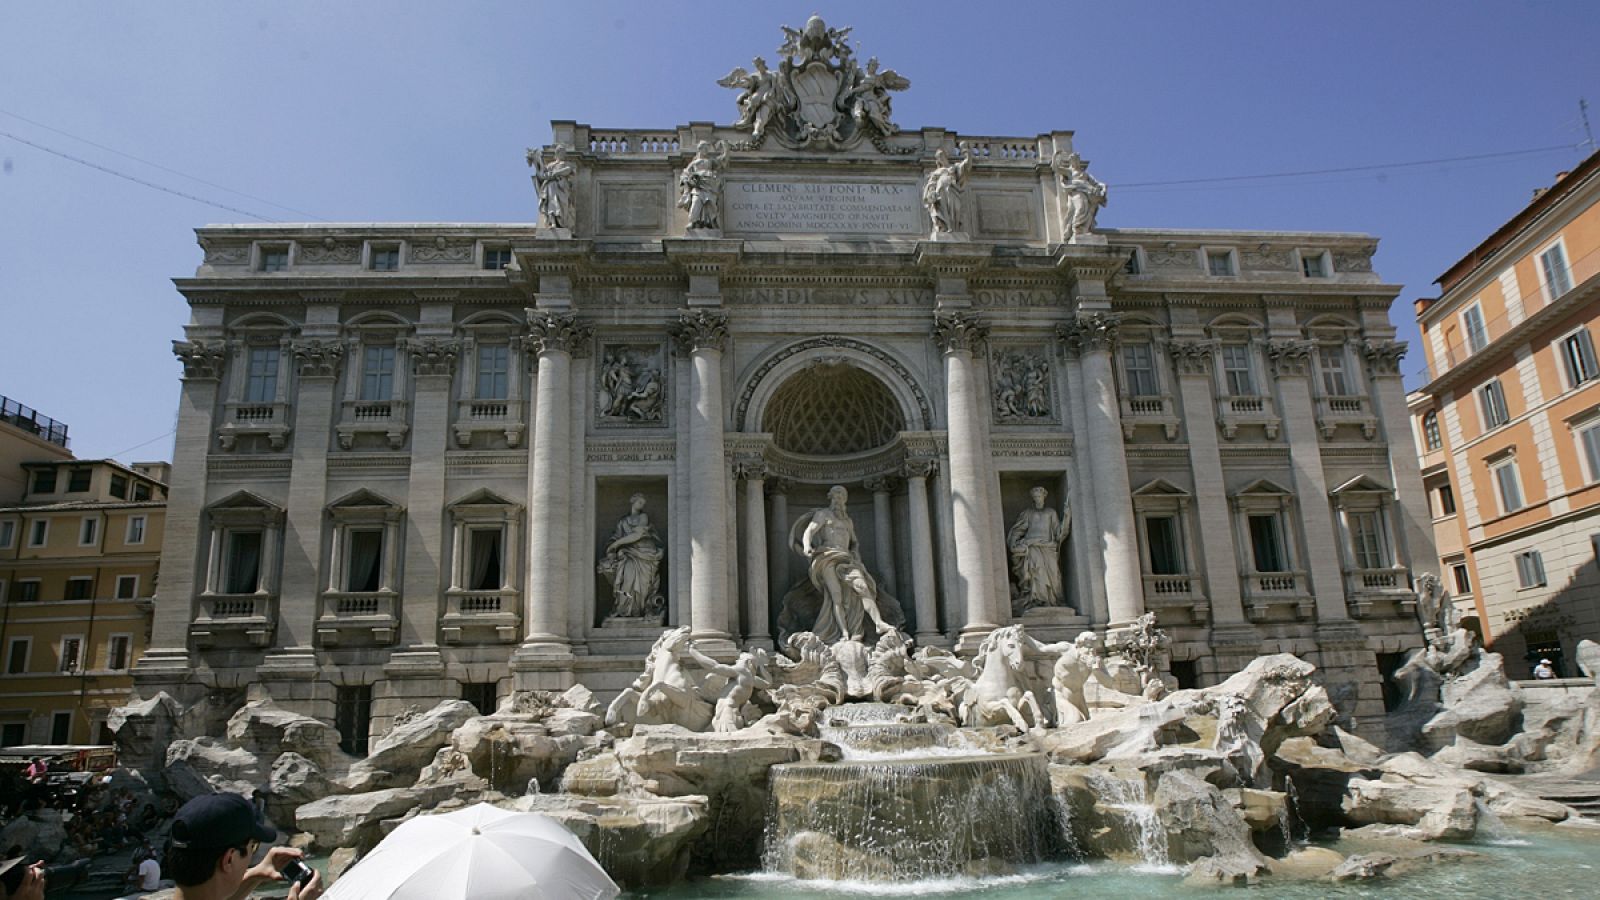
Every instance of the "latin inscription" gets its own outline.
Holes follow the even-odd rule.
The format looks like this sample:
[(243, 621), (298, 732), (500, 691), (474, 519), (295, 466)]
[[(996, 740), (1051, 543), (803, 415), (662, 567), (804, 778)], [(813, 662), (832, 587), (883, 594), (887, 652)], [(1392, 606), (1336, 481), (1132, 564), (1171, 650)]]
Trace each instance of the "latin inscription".
[(795, 287), (736, 287), (723, 289), (724, 302), (729, 305), (776, 306), (814, 305), (883, 307), (888, 306), (932, 306), (933, 294), (930, 290), (911, 288), (863, 288), (819, 286)]
[(928, 230), (918, 188), (911, 184), (861, 183), (808, 183), (768, 181), (730, 182), (725, 193), (725, 228), (730, 231), (818, 234), (915, 234)]

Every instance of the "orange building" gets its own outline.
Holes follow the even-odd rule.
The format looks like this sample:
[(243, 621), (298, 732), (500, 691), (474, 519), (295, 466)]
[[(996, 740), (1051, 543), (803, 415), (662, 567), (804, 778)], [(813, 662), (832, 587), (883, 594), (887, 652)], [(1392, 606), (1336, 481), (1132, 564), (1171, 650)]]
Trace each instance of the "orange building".
[(1581, 638), (1600, 640), (1600, 367), (1595, 347), (1600, 305), (1600, 156), (1597, 152), (1555, 182), (1440, 277), (1441, 297), (1417, 301), (1417, 316), (1428, 365), (1426, 385), (1409, 398), (1444, 581), (1461, 613), (1475, 620), (1487, 643), (1506, 656), (1511, 677), (1527, 677), (1540, 658), (1551, 658), (1561, 675), (1576, 675), (1574, 648)]

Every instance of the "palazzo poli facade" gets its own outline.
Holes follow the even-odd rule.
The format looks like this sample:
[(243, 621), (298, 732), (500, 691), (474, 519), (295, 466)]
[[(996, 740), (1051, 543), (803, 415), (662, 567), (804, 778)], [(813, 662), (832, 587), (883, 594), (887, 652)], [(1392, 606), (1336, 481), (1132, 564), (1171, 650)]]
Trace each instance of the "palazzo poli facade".
[(1364, 727), (1382, 727), (1381, 670), (1421, 643), (1413, 578), (1437, 567), (1387, 311), (1398, 291), (1371, 270), (1376, 238), (1350, 234), (1099, 228), (1095, 214), (1105, 195), (1063, 131), (1013, 139), (895, 128), (889, 103), (906, 79), (854, 58), (841, 36), (816, 20), (787, 40), (777, 69), (736, 70), (721, 82), (741, 91), (736, 123), (635, 131), (553, 122), (553, 145), (529, 155), (542, 208), (538, 225), (209, 226), (197, 232), (205, 256), (194, 276), (176, 281), (193, 314), (176, 351), (184, 369), (181, 409), (154, 639), (134, 671), (141, 695), (241, 692), (377, 734), (408, 706), (582, 682), (605, 698), (627, 686), (664, 626), (690, 625), (697, 647), (718, 657), (811, 629), (804, 523), (838, 485), (881, 611), (918, 641), (968, 651), (992, 628), (1018, 621), (1044, 640), (1126, 625), (1149, 610), (1171, 635), (1171, 672), (1182, 684), (1214, 684), (1261, 653), (1292, 651), (1319, 665), (1340, 707)]

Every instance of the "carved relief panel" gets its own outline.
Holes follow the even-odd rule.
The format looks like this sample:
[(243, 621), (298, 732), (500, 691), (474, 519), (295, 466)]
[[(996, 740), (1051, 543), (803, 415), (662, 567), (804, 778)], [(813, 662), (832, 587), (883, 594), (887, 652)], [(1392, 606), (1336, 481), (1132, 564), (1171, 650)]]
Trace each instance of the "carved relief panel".
[(1049, 353), (1044, 345), (1015, 345), (991, 344), (991, 374), (993, 422), (1004, 425), (1044, 425), (1060, 423)]
[(595, 366), (596, 424), (601, 427), (660, 426), (665, 423), (667, 384), (664, 366), (664, 347), (661, 343), (602, 342)]

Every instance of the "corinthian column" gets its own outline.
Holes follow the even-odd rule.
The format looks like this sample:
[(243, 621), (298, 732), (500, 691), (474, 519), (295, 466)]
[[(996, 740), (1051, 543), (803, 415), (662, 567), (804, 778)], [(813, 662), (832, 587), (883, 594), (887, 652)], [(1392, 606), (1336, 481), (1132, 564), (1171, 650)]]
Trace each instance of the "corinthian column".
[(746, 506), (744, 574), (747, 600), (749, 606), (745, 642), (770, 649), (772, 645), (769, 622), (769, 597), (765, 490), (766, 464), (759, 460), (744, 460), (737, 464), (737, 472), (744, 478)]
[(564, 657), (571, 654), (568, 632), (568, 608), (570, 601), (570, 544), (573, 486), (577, 475), (572, 470), (571, 371), (573, 345), (588, 338), (589, 329), (571, 312), (528, 309), (528, 346), (537, 353), (537, 392), (531, 480), (526, 622), (526, 636), (518, 657)]
[(899, 590), (896, 576), (895, 553), (892, 518), (892, 494), (895, 481), (889, 477), (879, 477), (865, 481), (864, 486), (874, 494), (874, 534), (875, 558), (879, 583), (892, 595), (899, 597)]
[(1097, 515), (1098, 541), (1105, 565), (1106, 594), (1111, 628), (1127, 624), (1142, 614), (1144, 608), (1138, 549), (1132, 512), (1131, 495), (1112, 361), (1112, 349), (1116, 341), (1118, 320), (1112, 313), (1091, 313), (1057, 328), (1069, 352), (1079, 355), (1086, 409), (1089, 466)]
[(934, 337), (945, 354), (950, 471), (949, 479), (953, 508), (953, 529), (958, 577), (964, 587), (965, 617), (957, 648), (965, 652), (975, 650), (979, 642), (999, 625), (994, 611), (1000, 602), (1002, 586), (996, 584), (991, 563), (993, 546), (989, 467), (985, 458), (984, 427), (987, 408), (979, 388), (979, 375), (973, 354), (981, 352), (988, 329), (973, 312), (941, 311), (935, 314)]
[(673, 335), (691, 360), (689, 441), (690, 449), (689, 517), (690, 529), (690, 633), (697, 642), (709, 642), (714, 649), (734, 649), (729, 632), (728, 513), (723, 434), (722, 356), (727, 337), (727, 317), (725, 313), (696, 309), (682, 312)]
[(937, 464), (931, 459), (914, 457), (907, 460), (903, 470), (908, 486), (911, 551), (911, 574), (916, 623), (915, 639), (919, 645), (927, 646), (941, 642), (935, 595), (934, 561), (931, 522), (927, 491), (927, 479)]

